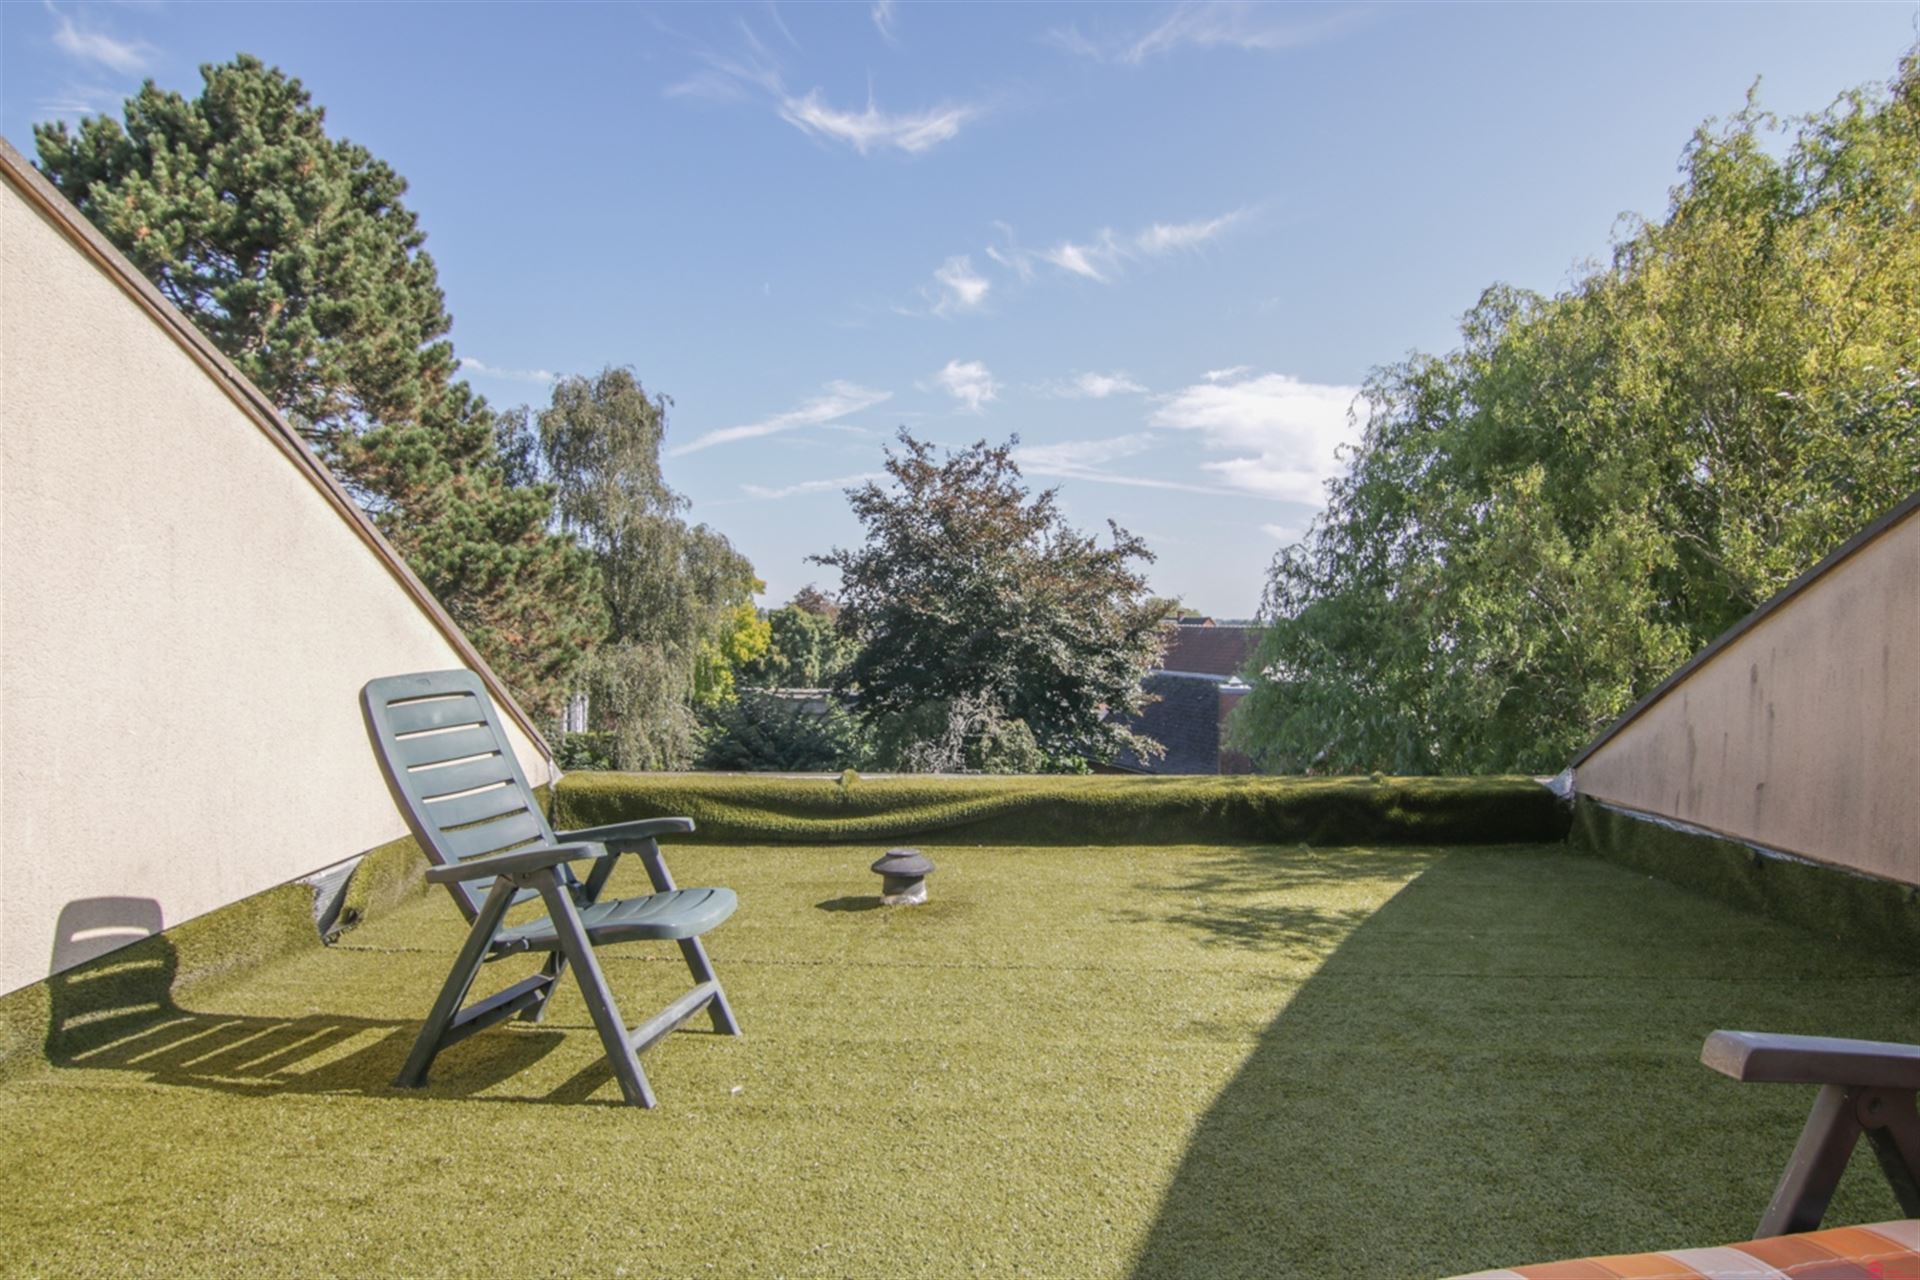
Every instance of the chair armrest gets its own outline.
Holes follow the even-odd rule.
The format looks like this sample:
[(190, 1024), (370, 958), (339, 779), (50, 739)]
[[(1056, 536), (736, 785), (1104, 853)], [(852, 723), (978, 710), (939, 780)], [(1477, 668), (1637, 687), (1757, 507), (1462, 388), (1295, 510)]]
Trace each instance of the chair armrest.
[(558, 838), (564, 841), (588, 841), (606, 844), (615, 853), (626, 852), (629, 846), (638, 845), (663, 835), (691, 833), (695, 828), (693, 820), (683, 817), (665, 817), (605, 825), (578, 830), (558, 833)]
[(1720, 1030), (1711, 1034), (1704, 1044), (1700, 1060), (1711, 1069), (1743, 1082), (1815, 1084), (1873, 1088), (1920, 1089), (1920, 1045), (1783, 1034)]
[(574, 842), (524, 848), (431, 868), (425, 874), (430, 883), (441, 884), (500, 876), (509, 876), (550, 868), (564, 862), (605, 859), (610, 855), (604, 846), (590, 842)]

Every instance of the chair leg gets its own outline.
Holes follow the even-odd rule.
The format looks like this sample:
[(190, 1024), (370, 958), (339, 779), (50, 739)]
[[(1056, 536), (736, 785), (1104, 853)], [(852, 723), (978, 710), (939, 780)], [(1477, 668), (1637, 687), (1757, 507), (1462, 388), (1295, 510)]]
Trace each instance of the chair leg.
[(1818, 1228), (1863, 1129), (1856, 1113), (1855, 1091), (1833, 1084), (1822, 1086), (1770, 1204), (1757, 1229), (1756, 1236), (1762, 1238), (1808, 1231)]
[(504, 877), (497, 879), (475, 918), (469, 933), (395, 1083), (399, 1087), (416, 1088), (424, 1085), (432, 1062), (440, 1049), (443, 1038), (459, 1012), (487, 955), (493, 939), (515, 895), (516, 888)]
[(537, 886), (547, 906), (563, 956), (572, 963), (576, 977), (606, 1051), (608, 1061), (628, 1104), (651, 1108), (657, 1103), (629, 1039), (628, 1034), (571, 897), (551, 871), (540, 875)]
[(723, 1034), (740, 1037), (741, 1031), (700, 939), (695, 937), (679, 940), (678, 944), (696, 983), (712, 983), (714, 994), (708, 1009), (714, 1031)]

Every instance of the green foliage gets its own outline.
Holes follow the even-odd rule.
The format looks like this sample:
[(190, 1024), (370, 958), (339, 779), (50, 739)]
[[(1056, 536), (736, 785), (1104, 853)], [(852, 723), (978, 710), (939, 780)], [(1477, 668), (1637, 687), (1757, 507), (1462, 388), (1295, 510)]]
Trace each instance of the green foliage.
[(1666, 219), (1632, 229), (1611, 262), (1552, 300), (1493, 287), (1462, 323), (1462, 346), (1443, 358), (1418, 356), (1376, 372), (1365, 387), (1363, 441), (1310, 537), (1276, 557), (1262, 610), (1270, 625), (1256, 663), (1265, 675), (1233, 717), (1233, 743), (1276, 770), (1551, 771), (1675, 666), (1911, 490), (1920, 467), (1920, 66), (1911, 54), (1886, 95), (1850, 94), (1828, 113), (1798, 122), (1783, 158), (1764, 145), (1772, 121), (1752, 107), (1695, 137)]
[[(709, 710), (732, 703), (736, 698), (736, 673), (741, 667), (761, 660), (767, 655), (771, 639), (771, 624), (762, 618), (751, 603), (743, 601), (727, 611), (713, 632), (703, 640), (696, 657), (694, 700), (696, 706)], [(752, 591), (764, 590), (764, 584), (755, 578)]]
[(572, 670), (603, 629), (590, 562), (567, 540), (548, 534), (551, 492), (519, 483), (493, 449), (493, 413), (453, 375), (456, 367), (438, 275), (398, 174), (357, 144), (327, 137), (323, 115), (298, 81), (241, 54), (232, 63), (203, 66), (204, 91), (191, 101), (148, 82), (125, 106), (124, 125), (107, 116), (87, 118), (74, 133), (63, 123), (35, 126), (41, 167), (51, 181), (287, 415), (365, 508), (530, 712), (554, 716)]
[(864, 767), (869, 755), (866, 732), (858, 720), (831, 698), (823, 711), (811, 710), (800, 700), (772, 696), (749, 688), (732, 701), (716, 708), (710, 715), (709, 733), (699, 768), (726, 771), (823, 772)]
[(882, 762), (899, 768), (966, 767), (983, 758), (1109, 757), (1117, 748), (1156, 749), (1124, 727), (1143, 702), (1140, 681), (1158, 658), (1164, 604), (1150, 600), (1135, 562), (1153, 559), (1143, 541), (1110, 523), (1111, 545), (1105, 547), (1065, 523), (1051, 490), (1030, 497), (1011, 454), (1016, 441), (990, 447), (984, 440), (937, 460), (934, 447), (900, 431), (900, 452), (887, 452), (888, 488), (871, 482), (849, 494), (853, 510), (866, 532), (864, 546), (814, 558), (841, 571), (839, 630), (857, 649), (835, 686), (857, 694), (860, 717), (898, 743)]
[(392, 169), (355, 143), (327, 138), (323, 116), (299, 82), (243, 53), (230, 63), (202, 66), (203, 93), (192, 101), (149, 82), (125, 106), (125, 125), (106, 115), (86, 118), (74, 134), (63, 121), (35, 126), (41, 168), (48, 178), (255, 382), (298, 422), (325, 457), (338, 440), (368, 423), (417, 421), (429, 416), (455, 367), (443, 297), (415, 215), (400, 201), (407, 185)]
[(833, 616), (793, 603), (771, 612), (766, 620), (769, 629), (767, 648), (737, 668), (738, 683), (747, 688), (827, 688), (840, 675), (851, 655), (851, 647), (836, 628)]
[(1488, 843), (1561, 839), (1568, 826), (1566, 807), (1546, 788), (1528, 778), (1287, 779), (1248, 777), (923, 777), (843, 781), (688, 774), (665, 776), (578, 773), (565, 776), (555, 791), (556, 825), (564, 829), (663, 815), (689, 815), (697, 824), (696, 840), (855, 843), (917, 838), (1068, 845), (1091, 843), (1175, 844), (1249, 840), (1292, 843)]
[(752, 659), (766, 636), (749, 603), (757, 583), (750, 564), (720, 534), (704, 525), (689, 527), (682, 517), (687, 501), (665, 483), (659, 461), (669, 400), (647, 394), (630, 369), (609, 367), (594, 378), (568, 377), (554, 385), (550, 403), (531, 425), (523, 412), (500, 426), (501, 451), (521, 474), (537, 474), (555, 484), (559, 522), (590, 553), (599, 572), (608, 612), (607, 640), (584, 665), (595, 724), (614, 735), (616, 762), (624, 769), (687, 768), (700, 745), (695, 703), (718, 705), (732, 696), (732, 663)]
[(605, 732), (572, 732), (561, 735), (555, 750), (555, 762), (562, 771), (586, 770), (601, 771), (613, 769), (617, 743), (613, 734)]

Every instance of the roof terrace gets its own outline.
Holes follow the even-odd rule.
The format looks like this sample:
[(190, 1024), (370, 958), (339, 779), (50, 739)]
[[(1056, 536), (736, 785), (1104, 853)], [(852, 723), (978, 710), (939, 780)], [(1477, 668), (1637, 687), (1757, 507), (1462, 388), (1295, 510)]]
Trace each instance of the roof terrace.
[[(447, 1051), (420, 1093), (390, 1085), (465, 925), (441, 891), (392, 890), (331, 947), (303, 935), (297, 894), (269, 894), (50, 980), (45, 1054), (19, 1055), (0, 1094), (5, 1269), (24, 1274), (341, 1272), (685, 1275), (1411, 1276), (1747, 1235), (1806, 1111), (1805, 1089), (1740, 1087), (1698, 1066), (1701, 1038), (1718, 1026), (1909, 1039), (1920, 1010), (1915, 966), (1761, 918), (1556, 843), (1485, 845), (1023, 845), (919, 841), (940, 865), (925, 907), (877, 909), (868, 844), (693, 844), (672, 851), (683, 879), (734, 885), (743, 908), (709, 939), (747, 1038), (684, 1029), (647, 1054), (660, 1109), (622, 1108), (576, 990), (565, 985), (546, 1024), (493, 1029)], [(633, 946), (605, 953), (610, 980), (641, 1009), (685, 985), (672, 948)], [(1898, 1213), (1868, 1163), (1856, 1163), (1829, 1220), (1872, 1221)], [(534, 963), (523, 957), (489, 969), (502, 986)], [(5, 1006), (16, 1035), (31, 1017), (16, 995)], [(221, 956), (274, 955), (223, 974)]]

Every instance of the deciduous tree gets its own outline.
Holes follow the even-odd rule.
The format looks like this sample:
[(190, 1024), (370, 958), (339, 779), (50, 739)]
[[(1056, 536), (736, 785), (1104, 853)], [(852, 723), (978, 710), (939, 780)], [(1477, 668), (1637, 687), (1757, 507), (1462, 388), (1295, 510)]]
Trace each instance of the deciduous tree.
[(1831, 111), (1794, 123), (1785, 149), (1767, 145), (1776, 122), (1753, 106), (1695, 136), (1665, 219), (1630, 229), (1609, 263), (1550, 300), (1496, 286), (1464, 320), (1461, 346), (1443, 358), (1419, 356), (1375, 372), (1364, 391), (1362, 441), (1309, 538), (1277, 557), (1267, 589), (1260, 680), (1232, 721), (1237, 742), (1273, 768), (1414, 771), (1552, 770), (1679, 663), (1920, 483), (1920, 64), (1910, 52), (1887, 91), (1848, 93)]
[(1164, 604), (1151, 600), (1137, 565), (1153, 559), (1143, 540), (1110, 523), (1107, 545), (1067, 525), (1050, 490), (1030, 495), (1012, 456), (1017, 439), (997, 446), (982, 441), (944, 456), (903, 429), (885, 464), (891, 482), (849, 490), (850, 503), (866, 532), (865, 544), (814, 558), (841, 572), (839, 629), (856, 648), (837, 685), (858, 695), (858, 713), (871, 726), (935, 716), (940, 722), (914, 737), (924, 747), (959, 738), (940, 758), (992, 767), (979, 751), (983, 743), (1024, 741), (1024, 757), (1074, 767), (1084, 757), (1106, 760), (1121, 746), (1156, 749), (1124, 727), (1142, 705), (1141, 680), (1159, 656)]

